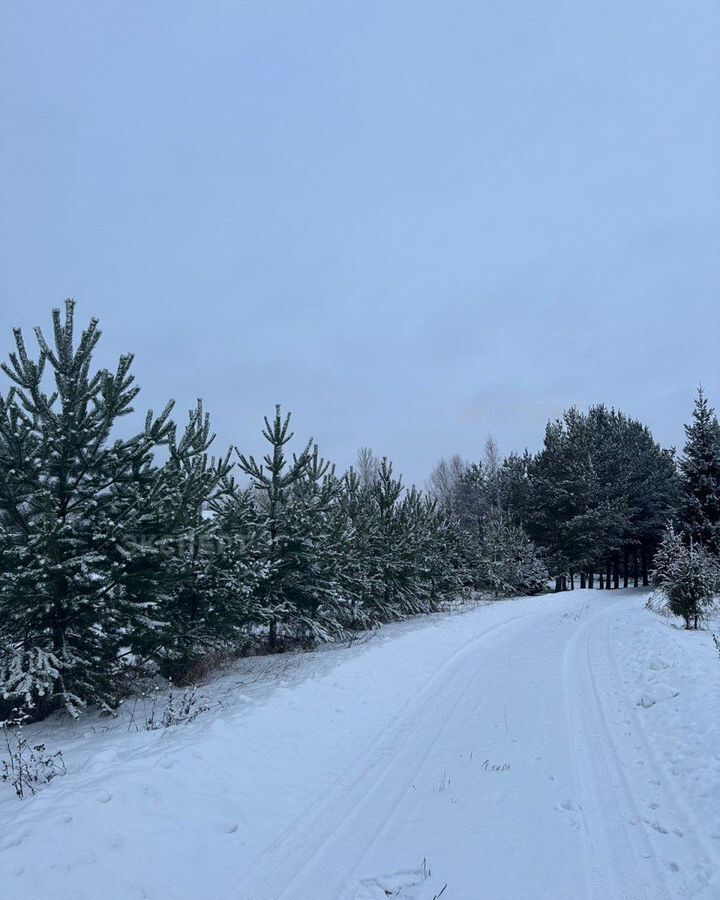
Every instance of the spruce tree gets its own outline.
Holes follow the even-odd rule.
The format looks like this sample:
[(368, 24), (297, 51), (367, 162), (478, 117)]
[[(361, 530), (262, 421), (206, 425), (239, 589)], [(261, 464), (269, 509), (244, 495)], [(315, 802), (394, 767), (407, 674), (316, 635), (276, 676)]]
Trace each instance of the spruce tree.
[(715, 553), (720, 553), (720, 426), (714, 411), (709, 405), (702, 388), (699, 388), (693, 411), (692, 424), (684, 426), (687, 438), (680, 464), (682, 490), (679, 513), (685, 536)]
[(692, 539), (685, 541), (669, 526), (658, 550), (655, 561), (654, 582), (667, 597), (670, 611), (683, 618), (687, 629), (697, 628), (701, 620), (712, 606), (713, 599), (720, 590), (720, 562), (702, 546), (695, 543)]

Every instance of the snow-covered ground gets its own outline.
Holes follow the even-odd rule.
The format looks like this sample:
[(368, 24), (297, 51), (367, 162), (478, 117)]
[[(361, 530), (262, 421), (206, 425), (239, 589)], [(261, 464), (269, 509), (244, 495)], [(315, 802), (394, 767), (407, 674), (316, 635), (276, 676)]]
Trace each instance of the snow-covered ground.
[(86, 717), (73, 725), (54, 720), (27, 729), (51, 750), (62, 749), (69, 772), (23, 802), (0, 784), (0, 896), (24, 900), (386, 900), (387, 896), (423, 900), (631, 900), (720, 896), (720, 661), (709, 633), (687, 633), (645, 609), (641, 592), (577, 592), (515, 600), (389, 626), (356, 646), (246, 661), (202, 690), (220, 704), (188, 725), (148, 732), (129, 727), (129, 707), (117, 721)]

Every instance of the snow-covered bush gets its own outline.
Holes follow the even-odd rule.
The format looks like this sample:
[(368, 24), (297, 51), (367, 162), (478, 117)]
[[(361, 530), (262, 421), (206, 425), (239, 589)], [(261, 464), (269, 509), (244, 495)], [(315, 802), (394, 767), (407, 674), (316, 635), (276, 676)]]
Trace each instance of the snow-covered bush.
[[(134, 725), (136, 729), (155, 730), (167, 728), (175, 725), (188, 724), (211, 708), (207, 700), (198, 694), (197, 686), (191, 686), (179, 692), (170, 681), (164, 693), (158, 686), (148, 695), (144, 693), (135, 701), (130, 719), (130, 728)], [(138, 705), (142, 705), (142, 722), (138, 723), (137, 712)]]
[(6, 759), (0, 760), (0, 781), (13, 787), (18, 798), (23, 799), (27, 792), (35, 794), (37, 785), (47, 783), (57, 776), (65, 774), (66, 769), (61, 750), (51, 753), (47, 751), (45, 744), (30, 745), (25, 737), (23, 727), (30, 717), (18, 710), (14, 710), (11, 716), (1, 724), (6, 754)]
[(696, 628), (712, 607), (714, 598), (720, 590), (720, 564), (717, 558), (691, 540), (687, 544), (671, 525), (667, 530), (655, 558), (654, 584), (667, 598), (668, 608), (673, 614), (683, 618), (687, 629)]

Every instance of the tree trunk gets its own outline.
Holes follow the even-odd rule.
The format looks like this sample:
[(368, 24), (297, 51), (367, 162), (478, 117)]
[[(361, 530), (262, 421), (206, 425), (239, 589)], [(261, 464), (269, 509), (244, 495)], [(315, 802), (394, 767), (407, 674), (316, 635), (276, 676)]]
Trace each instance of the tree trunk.
[(571, 571), (570, 574), (570, 589), (573, 590), (575, 589), (575, 576), (573, 571)]
[(604, 590), (604, 577), (602, 571), (599, 574), (599, 588), (600, 590)]
[(635, 548), (633, 554), (633, 575), (634, 587), (637, 588), (639, 583), (638, 553), (637, 548)]
[(580, 586), (581, 590), (586, 588), (586, 573), (581, 571), (580, 576)]
[(642, 546), (641, 551), (642, 579), (643, 586), (649, 586), (648, 564), (646, 548)]
[(555, 580), (555, 592), (557, 593), (561, 591), (562, 590), (562, 586), (561, 577), (557, 576)]
[(594, 571), (590, 571), (588, 574), (588, 588), (590, 589), (594, 589)]
[(606, 573), (605, 575), (606, 589), (611, 589), (612, 571), (612, 561), (609, 556), (606, 561)]
[(268, 642), (268, 646), (270, 651), (274, 651), (276, 647), (277, 639), (277, 624), (276, 619), (273, 618), (270, 623), (269, 629)]
[(623, 562), (623, 587), (627, 589), (629, 582), (629, 549), (627, 545), (624, 547)]
[(615, 590), (619, 589), (620, 583), (620, 567), (619, 554), (615, 553), (613, 561), (613, 586)]

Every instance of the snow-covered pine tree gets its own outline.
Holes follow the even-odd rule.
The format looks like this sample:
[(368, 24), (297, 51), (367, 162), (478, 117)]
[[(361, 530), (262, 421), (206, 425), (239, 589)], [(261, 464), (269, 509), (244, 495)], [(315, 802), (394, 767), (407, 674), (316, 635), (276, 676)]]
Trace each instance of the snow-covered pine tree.
[(521, 455), (513, 452), (505, 458), (499, 467), (497, 475), (499, 504), (499, 508), (509, 521), (520, 524), (527, 520), (530, 504), (530, 487), (528, 472), (531, 461), (531, 454), (527, 450)]
[(599, 404), (585, 413), (570, 408), (561, 419), (547, 425), (544, 448), (528, 465), (530, 492), (527, 519), (529, 535), (548, 551), (547, 560), (560, 583), (567, 572), (588, 574), (604, 570), (605, 584), (616, 587), (629, 576), (629, 562), (640, 554), (644, 574), (660, 539), (662, 526), (674, 506), (676, 491), (675, 471), (672, 453), (661, 449), (653, 439), (647, 427)]
[[(345, 477), (342, 503), (352, 527), (349, 562), (356, 621), (371, 625), (410, 614), (431, 611), (445, 598), (460, 593), (468, 584), (464, 552), (464, 538), (456, 518), (446, 505), (414, 488), (404, 491), (401, 479), (394, 477), (391, 463), (385, 457), (374, 468), (378, 475), (371, 484), (359, 478), (352, 468)], [(436, 480), (432, 486), (436, 496), (439, 490)]]
[(404, 490), (401, 478), (394, 478), (392, 463), (384, 456), (380, 463), (377, 478), (373, 486), (372, 493), (376, 523), (373, 530), (374, 540), (373, 554), (378, 568), (379, 578), (379, 590), (373, 598), (374, 611), (373, 617), (378, 621), (386, 621), (402, 617), (403, 571), (403, 557), (407, 535), (399, 515), (398, 502)]
[(251, 489), (240, 489), (233, 479), (228, 479), (228, 484), (224, 490), (215, 493), (209, 505), (213, 515), (213, 527), (208, 544), (210, 576), (219, 602), (214, 605), (213, 612), (214, 633), (229, 642), (231, 648), (242, 648), (254, 626), (267, 624), (266, 612), (263, 607), (264, 585), (271, 575), (272, 567), (265, 553), (265, 518), (259, 510)]
[(441, 601), (461, 592), (467, 583), (467, 575), (461, 552), (462, 547), (461, 536), (458, 529), (452, 526), (450, 516), (437, 509), (436, 502), (413, 487), (404, 496), (399, 506), (398, 514), (403, 540), (400, 553), (403, 564), (399, 580), (399, 595), (402, 599), (402, 612), (407, 613), (429, 612), (436, 608)]
[(669, 526), (661, 543), (655, 558), (654, 584), (668, 597), (668, 606), (674, 614), (683, 618), (687, 629), (697, 628), (720, 589), (720, 564), (717, 558), (691, 539), (687, 542)]
[(492, 592), (497, 597), (524, 594), (537, 594), (547, 589), (548, 571), (535, 546), (521, 526), (508, 521), (501, 512), (496, 512), (486, 520), (483, 531), (483, 539), (478, 564), (478, 579), (481, 587)]
[[(347, 544), (343, 575), (345, 580), (345, 589), (350, 601), (350, 625), (356, 627), (372, 627), (375, 622), (375, 599), (380, 591), (380, 568), (376, 557), (378, 518), (374, 495), (374, 480), (363, 476), (352, 466), (345, 475), (339, 498), (340, 508), (351, 537)], [(378, 468), (373, 465), (373, 473)]]
[(685, 535), (714, 553), (720, 553), (720, 426), (714, 411), (709, 405), (703, 389), (699, 387), (694, 406), (692, 423), (685, 426), (687, 440), (680, 463), (681, 483), (680, 517)]
[(341, 500), (343, 481), (337, 477), (333, 466), (319, 455), (318, 448), (314, 445), (304, 472), (291, 486), (283, 531), (284, 552), (288, 562), (287, 570), (286, 591), (292, 602), (294, 625), (299, 636), (318, 640), (327, 640), (342, 634), (353, 619), (352, 591), (354, 586), (347, 566), (352, 554), (353, 529), (345, 514)]
[[(137, 624), (155, 616), (153, 591), (142, 591), (143, 571), (134, 571), (133, 540), (143, 530), (158, 498), (158, 475), (152, 459), (155, 449), (167, 442), (172, 430), (170, 403), (157, 418), (148, 412), (143, 430), (129, 438), (111, 440), (116, 420), (131, 413), (138, 390), (130, 373), (132, 355), (121, 356), (115, 371), (91, 371), (93, 352), (101, 335), (94, 318), (74, 345), (74, 302), (66, 301), (64, 322), (59, 309), (53, 311), (54, 340), (51, 344), (37, 328), (38, 358), (29, 357), (21, 329), (15, 329), (16, 350), (2, 369), (14, 385), (0, 401), (0, 523), (2, 550), (0, 569), (0, 690), (7, 701), (43, 711), (63, 704), (72, 715), (90, 701), (109, 708), (117, 697), (118, 652)], [(136, 590), (129, 591), (125, 581), (134, 577)]]
[(159, 474), (162, 485), (162, 502), (156, 505), (159, 516), (152, 529), (163, 537), (154, 544), (159, 623), (136, 632), (132, 644), (141, 658), (152, 658), (158, 663), (163, 674), (183, 679), (200, 664), (217, 654), (235, 649), (252, 617), (252, 597), (264, 575), (264, 564), (252, 550), (254, 538), (247, 494), (240, 492), (231, 477), (230, 451), (216, 459), (207, 454), (215, 436), (210, 431), (210, 419), (199, 401), (178, 441), (173, 427), (168, 440), (169, 455)]
[(404, 615), (428, 612), (435, 608), (442, 598), (440, 590), (436, 590), (434, 575), (442, 572), (444, 568), (436, 556), (436, 526), (434, 501), (428, 501), (414, 486), (406, 491), (396, 510), (398, 532), (400, 539), (396, 547), (395, 594), (399, 612)]
[(332, 508), (340, 491), (340, 484), (329, 464), (321, 459), (311, 439), (299, 455), (288, 458), (285, 448), (294, 435), (289, 431), (290, 413), (283, 418), (278, 404), (272, 422), (266, 417), (262, 435), (272, 448), (259, 464), (254, 457), (238, 453), (240, 469), (250, 476), (264, 522), (263, 527), (264, 554), (269, 565), (269, 576), (262, 583), (260, 605), (264, 611), (270, 649), (276, 649), (280, 627), (294, 637), (313, 635), (323, 637), (326, 633), (318, 621), (318, 613), (338, 600), (337, 568), (342, 552), (332, 541), (340, 539), (333, 529)]

